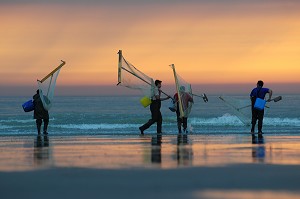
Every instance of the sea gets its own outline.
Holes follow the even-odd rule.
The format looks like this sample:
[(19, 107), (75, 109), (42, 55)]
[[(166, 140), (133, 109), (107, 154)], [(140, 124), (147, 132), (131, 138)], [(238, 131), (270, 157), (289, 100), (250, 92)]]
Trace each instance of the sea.
[[(65, 136), (92, 135), (139, 135), (139, 131), (138, 127), (149, 120), (151, 116), (149, 107), (144, 108), (139, 101), (141, 96), (55, 96), (53, 106), (49, 112), (50, 120), (48, 130), (49, 135)], [(196, 135), (201, 134), (246, 134), (250, 132), (250, 127), (242, 123), (230, 107), (220, 100), (218, 95), (208, 95), (208, 102), (206, 103), (200, 98), (194, 98), (195, 102), (192, 108), (188, 121), (188, 133)], [(266, 134), (279, 134), (288, 135), (300, 133), (300, 95), (290, 95), (282, 95), (282, 100), (277, 102), (271, 102), (267, 103), (268, 107), (265, 113), (263, 132)], [(33, 112), (24, 112), (21, 105), (32, 97), (2, 97), (0, 99), (0, 136), (37, 135), (35, 121), (33, 118)], [(169, 135), (178, 134), (176, 119), (176, 114), (168, 109), (170, 101), (168, 100), (162, 102), (161, 110), (163, 118), (163, 134)], [(156, 134), (156, 124), (153, 124), (150, 128), (145, 131), (145, 134)], [(249, 95), (233, 95), (230, 97), (249, 100)]]

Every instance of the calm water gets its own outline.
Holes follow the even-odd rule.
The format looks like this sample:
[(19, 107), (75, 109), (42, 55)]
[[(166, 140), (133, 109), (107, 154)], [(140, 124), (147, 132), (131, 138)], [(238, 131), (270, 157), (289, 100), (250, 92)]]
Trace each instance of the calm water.
[[(50, 122), (48, 131), (50, 135), (120, 135), (128, 135), (139, 134), (138, 127), (147, 121), (150, 117), (150, 112), (149, 108), (143, 108), (139, 102), (139, 97), (64, 97), (56, 96), (53, 107), (50, 111)], [(216, 96), (208, 96), (209, 102), (205, 104), (201, 98), (197, 98), (188, 121), (189, 129), (192, 134), (233, 134), (248, 133), (250, 128), (246, 126), (233, 114), (232, 110), (228, 107)], [(282, 95), (284, 99), (276, 103), (272, 102), (268, 103), (270, 107), (265, 114), (264, 126), (263, 130), (265, 134), (296, 134), (300, 133), (300, 95)], [(25, 113), (20, 105), (31, 97), (0, 97), (0, 135), (36, 135), (35, 121), (33, 118), (33, 112)], [(176, 115), (168, 109), (169, 101), (163, 101), (161, 110), (163, 117), (163, 134), (177, 134)], [(155, 124), (145, 132), (147, 134), (155, 134), (156, 130)], [(238, 96), (232, 96), (242, 99), (248, 99), (248, 95), (240, 95)]]

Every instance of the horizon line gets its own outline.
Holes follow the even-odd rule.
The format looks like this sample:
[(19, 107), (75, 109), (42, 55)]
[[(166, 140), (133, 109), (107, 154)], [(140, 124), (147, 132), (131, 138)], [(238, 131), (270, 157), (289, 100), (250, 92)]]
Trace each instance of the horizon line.
[[(55, 89), (55, 95), (58, 96), (124, 96), (128, 95), (129, 96), (140, 95), (138, 91), (126, 88), (122, 86), (112, 85), (57, 85)], [(245, 94), (250, 93), (252, 89), (256, 86), (256, 83), (242, 83), (238, 84), (232, 83), (225, 84), (193, 84), (193, 93), (205, 93), (210, 95), (225, 94)], [(37, 85), (8, 86), (0, 85), (0, 96), (30, 96), (34, 94), (37, 89)], [(267, 83), (264, 87), (272, 89), (274, 94), (300, 94), (299, 83)], [(167, 93), (175, 93), (175, 86), (171, 85), (163, 84), (162, 90)]]

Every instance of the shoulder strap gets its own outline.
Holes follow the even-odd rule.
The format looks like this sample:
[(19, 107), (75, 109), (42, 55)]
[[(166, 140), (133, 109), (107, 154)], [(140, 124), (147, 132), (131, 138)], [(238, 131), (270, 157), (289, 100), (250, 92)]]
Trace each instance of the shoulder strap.
[(262, 87), (261, 87), (257, 90), (256, 97), (257, 98), (259, 98), (259, 92), (261, 91)]

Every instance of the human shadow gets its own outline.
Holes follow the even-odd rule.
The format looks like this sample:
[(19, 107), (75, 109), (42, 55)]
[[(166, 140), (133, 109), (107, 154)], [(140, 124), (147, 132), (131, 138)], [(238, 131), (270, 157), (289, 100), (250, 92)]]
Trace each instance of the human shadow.
[(252, 135), (252, 140), (251, 138), (253, 146), (252, 147), (252, 156), (254, 161), (259, 162), (264, 162), (265, 158), (265, 141), (263, 136), (261, 135), (258, 136)]
[(176, 149), (177, 164), (181, 166), (191, 166), (192, 164), (193, 156), (193, 152), (190, 142), (189, 144), (189, 139), (187, 134), (178, 134), (177, 139), (177, 151)]
[(162, 139), (162, 135), (158, 134), (156, 136), (152, 136), (151, 141), (151, 161), (152, 163), (161, 164), (161, 149)]
[(35, 138), (34, 143), (34, 162), (38, 165), (44, 165), (49, 163), (50, 158), (50, 154), (49, 137), (46, 135), (43, 136), (39, 135)]

